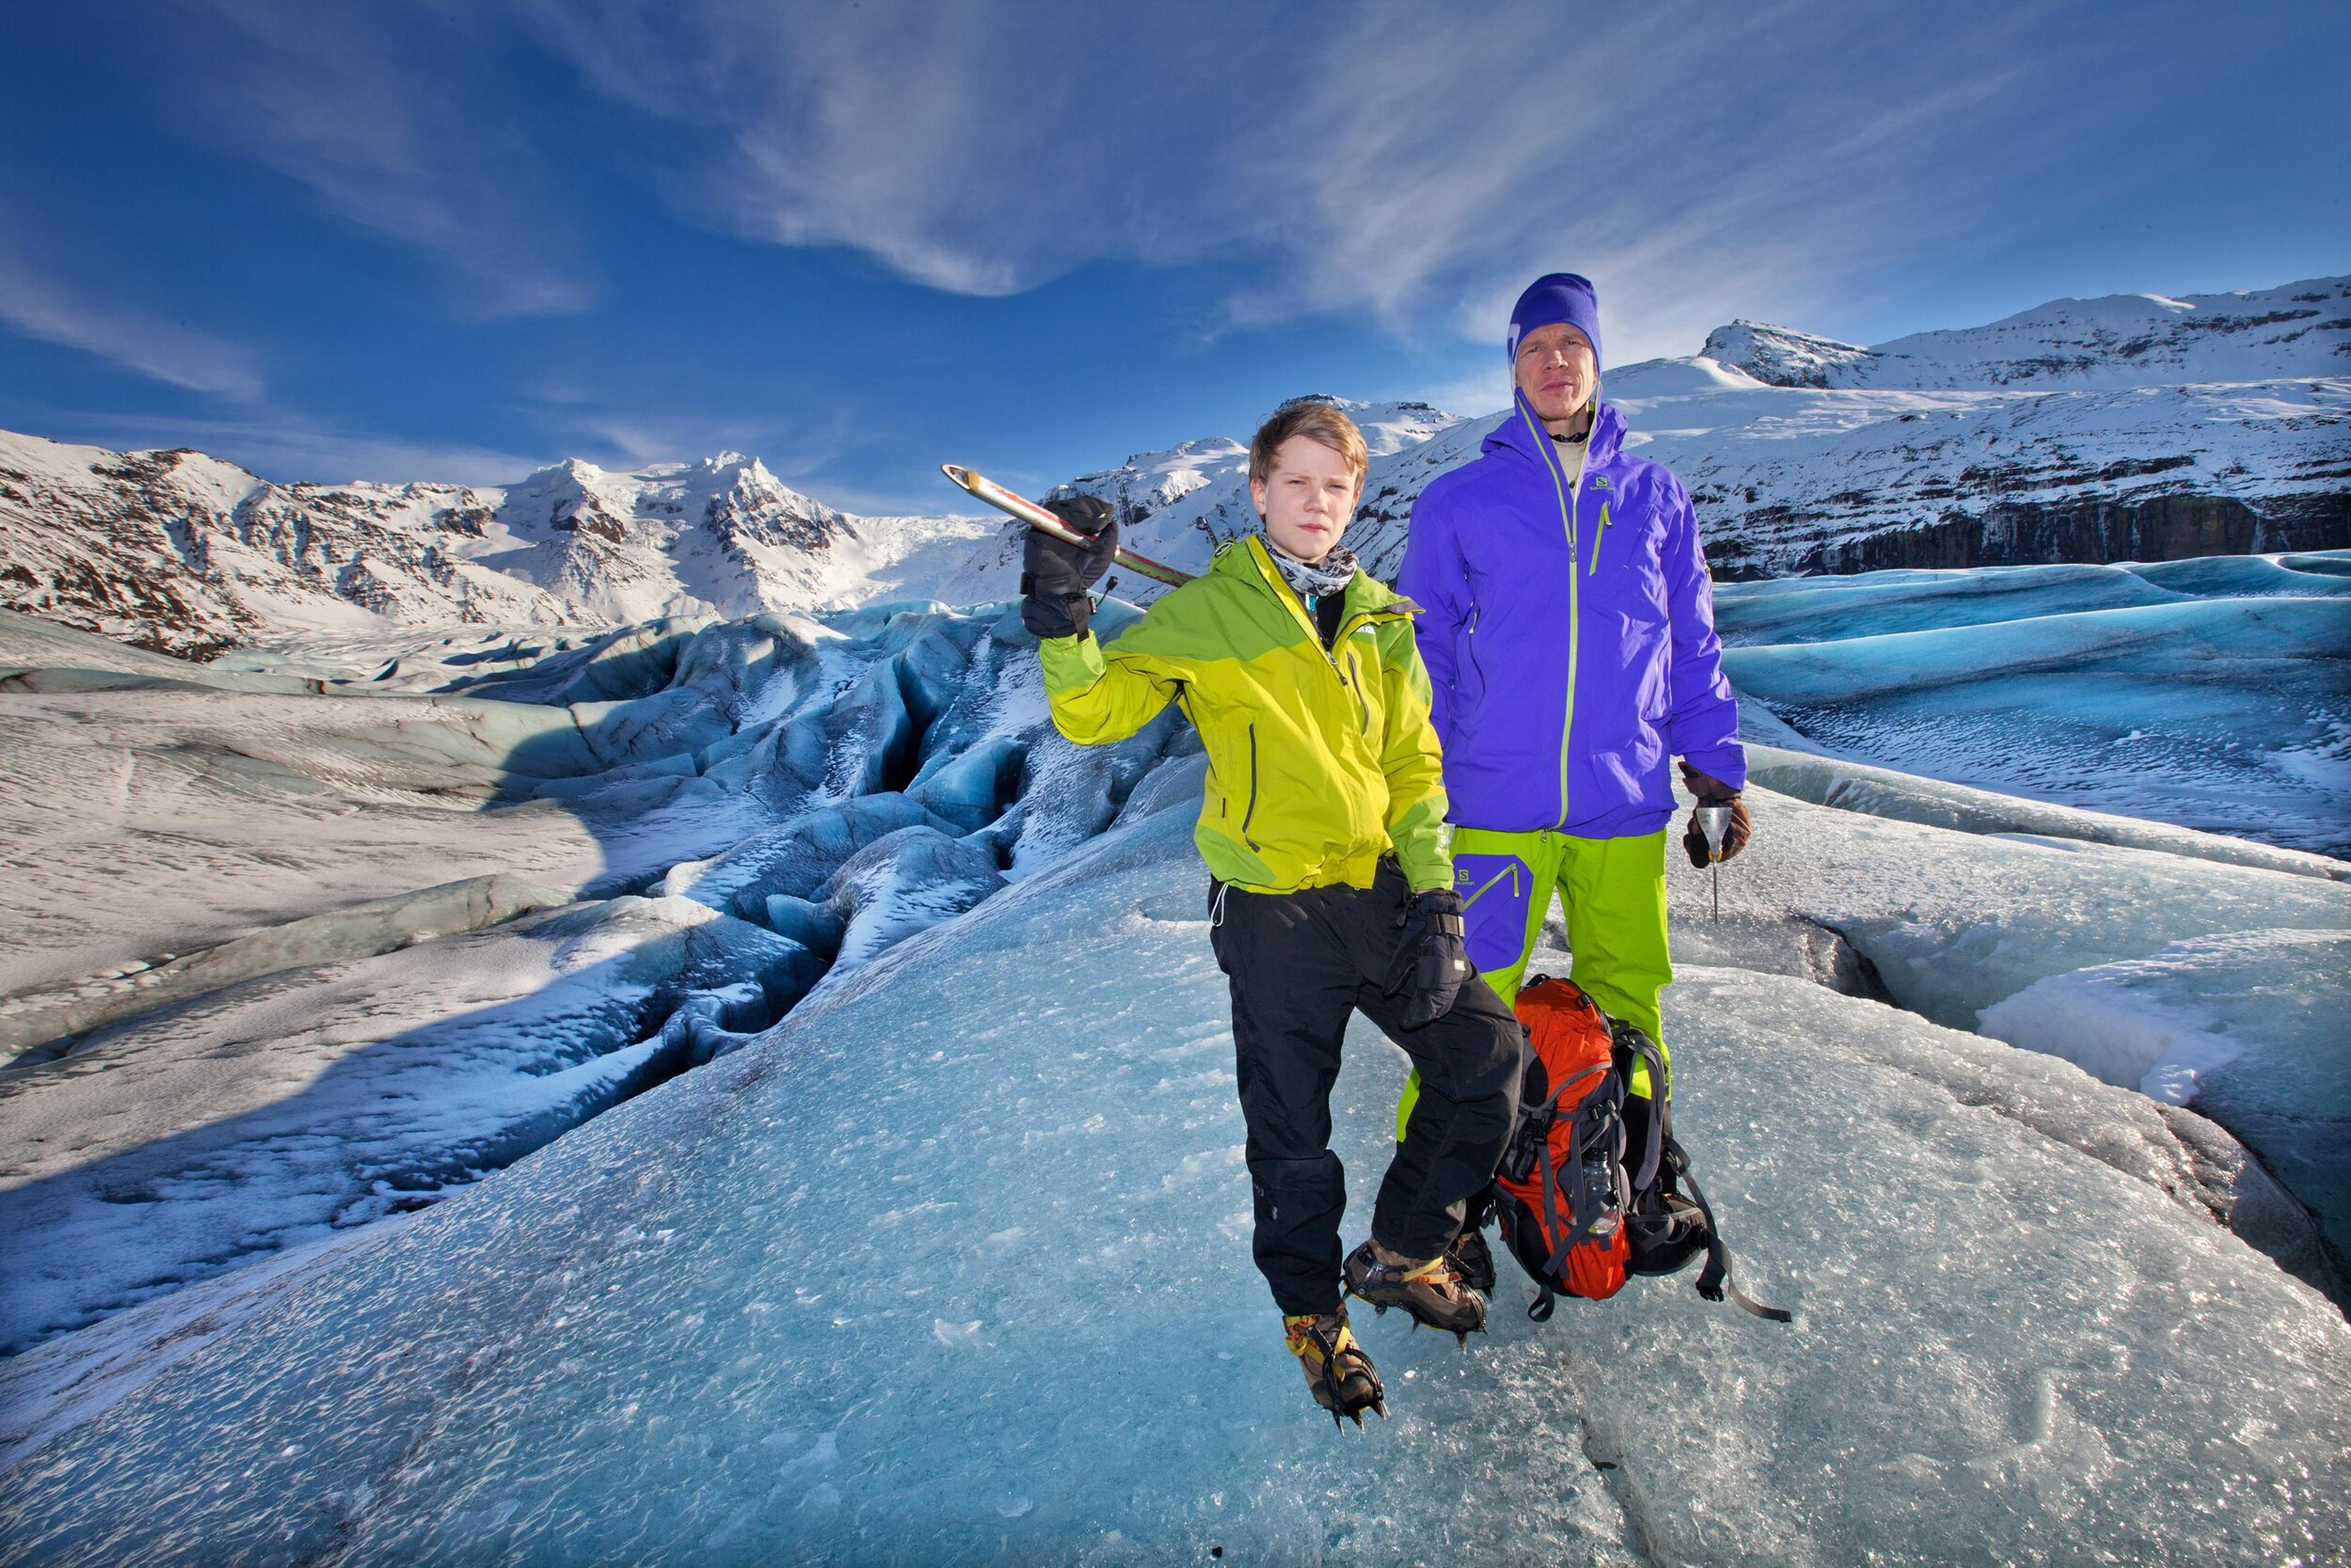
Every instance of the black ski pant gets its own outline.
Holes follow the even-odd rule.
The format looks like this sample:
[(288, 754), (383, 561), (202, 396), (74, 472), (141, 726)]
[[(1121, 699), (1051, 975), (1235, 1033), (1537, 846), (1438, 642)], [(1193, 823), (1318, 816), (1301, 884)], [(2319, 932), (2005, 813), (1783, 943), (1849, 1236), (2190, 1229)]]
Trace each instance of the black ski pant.
[(1408, 1258), (1434, 1258), (1455, 1240), (1468, 1200), (1491, 1179), (1514, 1124), (1521, 1068), (1521, 1032), (1515, 1017), (1481, 978), (1471, 977), (1447, 1015), (1416, 1030), (1396, 1021), (1405, 997), (1384, 995), (1410, 889), (1400, 869), (1384, 862), (1372, 890), (1333, 886), (1284, 894), (1256, 894), (1211, 883), (1211, 943), (1230, 986), (1238, 1077), (1255, 1208), (1254, 1257), (1283, 1313), (1329, 1312), (1341, 1303), (1343, 1251), (1339, 1230), (1345, 1203), (1343, 1166), (1330, 1149), (1331, 1100), (1350, 1013), (1359, 1010), (1409, 1054), (1422, 1079), (1422, 1092), (1380, 1187), (1371, 1233), (1389, 1250)]

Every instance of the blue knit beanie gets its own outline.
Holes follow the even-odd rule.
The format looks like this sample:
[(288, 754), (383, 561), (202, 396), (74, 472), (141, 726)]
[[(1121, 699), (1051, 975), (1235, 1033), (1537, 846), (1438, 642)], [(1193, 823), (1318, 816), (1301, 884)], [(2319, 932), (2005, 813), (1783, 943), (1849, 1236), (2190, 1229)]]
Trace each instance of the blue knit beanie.
[(1518, 347), (1528, 333), (1547, 324), (1564, 323), (1577, 328), (1591, 344), (1598, 371), (1602, 343), (1598, 324), (1596, 295), (1591, 281), (1576, 274), (1558, 273), (1544, 276), (1527, 287), (1513, 308), (1506, 352), (1514, 364)]

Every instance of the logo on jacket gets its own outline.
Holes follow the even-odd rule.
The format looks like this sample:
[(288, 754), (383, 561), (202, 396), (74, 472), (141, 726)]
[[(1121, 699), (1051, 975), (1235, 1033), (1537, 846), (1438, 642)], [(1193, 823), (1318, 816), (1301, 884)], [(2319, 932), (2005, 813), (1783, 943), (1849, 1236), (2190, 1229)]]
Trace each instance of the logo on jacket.
[(1591, 482), (1594, 489), (1607, 489), (1611, 487), (1608, 477), (1604, 475), (1594, 476)]

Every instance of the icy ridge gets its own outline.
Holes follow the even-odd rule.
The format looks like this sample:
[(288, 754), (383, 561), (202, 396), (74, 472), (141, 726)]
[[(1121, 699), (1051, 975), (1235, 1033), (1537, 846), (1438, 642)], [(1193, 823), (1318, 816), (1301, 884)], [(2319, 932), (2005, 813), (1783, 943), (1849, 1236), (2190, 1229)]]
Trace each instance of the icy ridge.
[(583, 637), (348, 635), (172, 680), (168, 660), (55, 628), (0, 642), (0, 653), (110, 653), (122, 670), (25, 669), (1, 686), (0, 813), (10, 824), (14, 897), (0, 908), (0, 1042), (18, 1059), (0, 1072), (0, 1354), (330, 1233), (435, 1202), (665, 1079), (733, 1051), (816, 986), (976, 905), (1102, 830), (1175, 738), (1173, 713), (1125, 744), (1081, 750), (1050, 729), (1030, 639), (1000, 607), (963, 614), (925, 605), (727, 622), (672, 622)]

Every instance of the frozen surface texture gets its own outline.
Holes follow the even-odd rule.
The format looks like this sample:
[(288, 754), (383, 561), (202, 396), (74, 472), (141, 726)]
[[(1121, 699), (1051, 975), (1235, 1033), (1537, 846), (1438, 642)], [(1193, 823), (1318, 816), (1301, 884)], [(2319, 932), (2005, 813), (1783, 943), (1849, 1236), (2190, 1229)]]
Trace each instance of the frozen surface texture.
[(1030, 641), (996, 608), (956, 613), (921, 604), (834, 616), (662, 622), (573, 643), (519, 635), (420, 641), (397, 679), (353, 681), (386, 643), (325, 636), (297, 651), (194, 666), (11, 615), (0, 620), (0, 659), (19, 672), (0, 693), (0, 815), (10, 830), (0, 915), (0, 1355), (317, 1239), (439, 1200), (655, 1083), (737, 1049), (838, 967), (855, 967), (1101, 831), (1175, 734), (1171, 726), (1082, 755), (1050, 732)]
[(2303, 567), (2263, 558), (2199, 559), (2135, 568), (2029, 568), (1966, 572), (1887, 572), (1839, 580), (1721, 585), (1717, 597), (1729, 637), (1724, 667), (1744, 698), (1760, 701), (1812, 743), (1848, 758), (2049, 801), (2139, 817), (2340, 858), (2351, 852), (2351, 601), (2342, 575), (2305, 568), (2310, 561), (2351, 560), (2342, 555), (2301, 558)]
[(2351, 1257), (2351, 933), (2288, 929), (2241, 932), (2170, 944), (2146, 957), (2095, 966), (2040, 980), (1980, 1013), (1980, 1029), (1988, 1035), (2070, 1059), (2105, 1082), (2137, 1088), (2168, 1104), (2193, 1104), (2261, 1151), (2280, 1180), (2321, 1217), (2338, 1256)]
[[(2013, 821), (1983, 792), (1759, 747), (1753, 844), (1721, 872), (1721, 920), (1713, 920), (1708, 875), (1668, 857), (1674, 960), (1805, 977), (1845, 994), (1882, 998), (1956, 1030), (1984, 1028), (2011, 1041), (2079, 1061), (2124, 1037), (2142, 1040), (2135, 986), (2117, 985), (2116, 976), (2170, 975), (2165, 1006), (2184, 1007), (2188, 990), (2211, 988), (2199, 1015), (2222, 1041), (2270, 1040), (2276, 1049), (2226, 1070), (2242, 1086), (2229, 1099), (2218, 1076), (2199, 1073), (2184, 1103), (2243, 1141), (2338, 1239), (2327, 1257), (2305, 1221), (2276, 1230), (2266, 1218), (2249, 1221), (2266, 1251), (2344, 1300), (2342, 1228), (2351, 1210), (2339, 1174), (2339, 1120), (2351, 1099), (2351, 1065), (2340, 1049), (2343, 982), (2325, 957), (2351, 935), (2351, 883), (2309, 870), (2340, 863), (2248, 844), (2244, 864), (2221, 838), (2150, 824), (2118, 832), (2116, 819), (2015, 800)], [(1829, 806), (1776, 792), (1784, 781), (1817, 785), (1825, 776)], [(2187, 1049), (2200, 1061), (2211, 1040)], [(2175, 1011), (2164, 1030), (2186, 1027)]]
[[(1511, 1308), (1524, 1286), (1509, 1262), (1493, 1333), (1467, 1351), (1385, 1318), (1361, 1325), (1389, 1384), (1392, 1418), (1337, 1436), (1306, 1399), (1247, 1250), (1248, 1203), (1226, 1019), (1185, 811), (1138, 805), (1123, 831), (826, 986), (761, 1039), (632, 1102), (369, 1247), (226, 1303), (197, 1348), (107, 1401), (98, 1393), (0, 1479), (0, 1529), (19, 1563), (599, 1560), (981, 1562), (1322, 1561), (2265, 1563), (2326, 1558), (2351, 1531), (2351, 1334), (2334, 1308), (2200, 1212), (2168, 1127), (2148, 1101), (2071, 1068), (1788, 977), (1691, 966), (1667, 1000), (1684, 1131), (1756, 1292), (1795, 1309), (1792, 1327), (1765, 1325), (1660, 1280), (1534, 1326)], [(1361, 1194), (1383, 1162), (1402, 1054), (1360, 1032), (1335, 1095), (1337, 1143)], [(68, 1340), (18, 1362), (54, 1389)]]
[(0, 1292), (0, 1351), (9, 1351), (266, 1253), (423, 1203), (518, 1156), (674, 1070), (661, 1025), (689, 997), (715, 994), (737, 1028), (772, 1021), (768, 987), (788, 995), (803, 950), (783, 937), (686, 901), (625, 898), (528, 917), (505, 926), (352, 961), (307, 965), (218, 988), (198, 1000), (91, 1033), (59, 1060), (0, 1074), (0, 1249), (11, 1259)]

